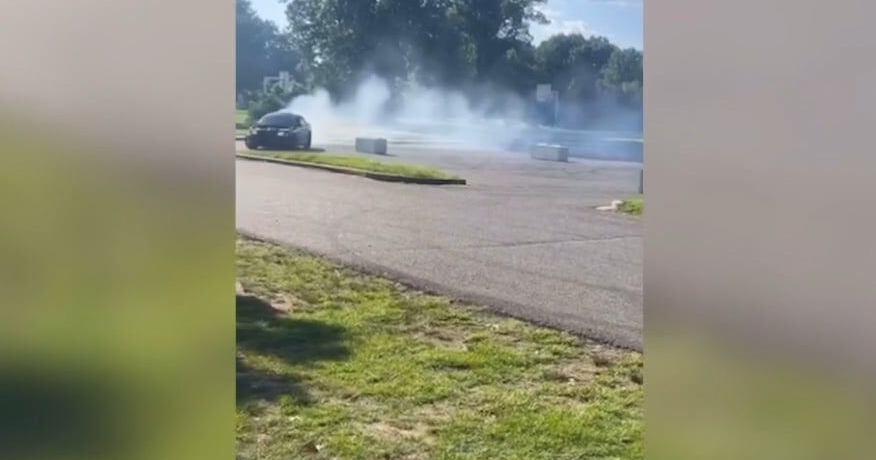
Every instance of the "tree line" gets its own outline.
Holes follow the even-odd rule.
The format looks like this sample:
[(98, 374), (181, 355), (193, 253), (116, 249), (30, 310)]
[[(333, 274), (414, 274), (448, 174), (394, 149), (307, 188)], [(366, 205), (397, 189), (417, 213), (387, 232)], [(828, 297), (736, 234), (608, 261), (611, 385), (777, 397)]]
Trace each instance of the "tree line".
[[(549, 83), (560, 93), (563, 106), (577, 108), (621, 106), (640, 113), (642, 102), (642, 53), (634, 48), (622, 49), (603, 37), (585, 37), (579, 34), (557, 34), (535, 46), (529, 30), (529, 23), (547, 23), (539, 8), (546, 0), (294, 0), (287, 4), (288, 30), (281, 31), (272, 23), (257, 16), (248, 0), (237, 0), (237, 90), (240, 102), (264, 111), (317, 87), (325, 88), (335, 100), (349, 96), (364, 75), (377, 75), (389, 84), (394, 94), (401, 94), (405, 86), (412, 83), (462, 91), (476, 104), (485, 95), (507, 92), (533, 101), (536, 84)], [(275, 75), (280, 71), (290, 71), (296, 85), (288, 91), (274, 90), (265, 95), (261, 90), (263, 77)], [(600, 116), (594, 111), (584, 118)]]

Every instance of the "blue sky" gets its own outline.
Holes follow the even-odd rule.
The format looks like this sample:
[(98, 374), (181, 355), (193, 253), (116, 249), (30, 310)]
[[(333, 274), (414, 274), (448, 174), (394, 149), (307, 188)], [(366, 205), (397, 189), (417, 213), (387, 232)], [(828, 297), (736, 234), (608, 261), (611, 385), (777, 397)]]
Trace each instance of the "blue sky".
[[(550, 25), (533, 25), (530, 30), (537, 43), (553, 34), (561, 32), (579, 32), (585, 35), (603, 35), (621, 47), (643, 48), (643, 0), (550, 0), (541, 8), (551, 21)], [(275, 22), (282, 28), (286, 26), (285, 6), (277, 0), (251, 0), (254, 8), (261, 17)]]

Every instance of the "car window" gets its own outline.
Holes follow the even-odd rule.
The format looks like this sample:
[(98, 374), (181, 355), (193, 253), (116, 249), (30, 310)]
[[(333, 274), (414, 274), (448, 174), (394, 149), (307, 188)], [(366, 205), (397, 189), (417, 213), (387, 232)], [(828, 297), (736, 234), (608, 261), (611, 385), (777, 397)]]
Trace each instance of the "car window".
[(288, 113), (276, 113), (266, 115), (259, 120), (258, 124), (268, 126), (282, 126), (295, 127), (300, 124), (300, 116)]

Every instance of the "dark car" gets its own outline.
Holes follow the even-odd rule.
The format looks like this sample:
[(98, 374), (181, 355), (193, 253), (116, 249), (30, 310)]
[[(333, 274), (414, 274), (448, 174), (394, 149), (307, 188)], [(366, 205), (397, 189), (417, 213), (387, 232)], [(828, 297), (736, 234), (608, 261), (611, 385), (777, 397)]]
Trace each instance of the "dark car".
[(280, 111), (267, 114), (251, 127), (248, 134), (245, 138), (246, 147), (254, 150), (260, 148), (287, 149), (298, 148), (311, 149), (311, 128), (309, 124), (302, 116), (289, 112)]

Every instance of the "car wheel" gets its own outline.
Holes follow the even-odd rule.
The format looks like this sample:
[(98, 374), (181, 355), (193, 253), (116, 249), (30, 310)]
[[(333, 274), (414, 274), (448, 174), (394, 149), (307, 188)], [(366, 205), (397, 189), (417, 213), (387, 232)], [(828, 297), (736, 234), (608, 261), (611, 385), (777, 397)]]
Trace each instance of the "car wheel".
[(311, 142), (312, 134), (308, 133), (306, 140), (302, 147), (306, 150), (310, 150), (311, 148)]
[(246, 137), (244, 141), (246, 147), (251, 150), (257, 150), (259, 146), (255, 141), (255, 140), (250, 137)]

